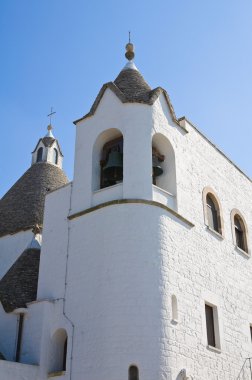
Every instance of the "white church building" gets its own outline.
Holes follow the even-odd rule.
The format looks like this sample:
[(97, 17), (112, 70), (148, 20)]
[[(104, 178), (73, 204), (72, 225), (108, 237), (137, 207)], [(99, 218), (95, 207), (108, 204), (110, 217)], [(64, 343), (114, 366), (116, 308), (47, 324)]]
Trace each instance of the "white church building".
[(0, 380), (140, 380), (252, 380), (252, 292), (252, 208), (251, 203), (252, 181), (229, 159), (184, 117), (177, 119), (167, 92), (161, 87), (151, 89), (135, 66), (133, 46), (130, 42), (125, 49), (128, 62), (114, 81), (103, 85), (89, 113), (74, 122), (76, 129), (75, 161), (73, 182), (69, 182), (62, 169), (63, 154), (50, 126), (47, 135), (39, 140), (32, 154), (32, 165), (3, 197), (0, 201)]

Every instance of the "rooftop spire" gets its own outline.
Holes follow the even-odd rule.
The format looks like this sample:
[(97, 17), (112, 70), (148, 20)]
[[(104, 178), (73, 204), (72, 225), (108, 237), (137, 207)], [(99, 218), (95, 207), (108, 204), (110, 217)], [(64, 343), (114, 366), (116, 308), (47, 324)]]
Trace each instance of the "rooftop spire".
[(50, 119), (50, 126), (51, 124), (52, 114), (53, 116), (56, 112), (57, 111), (53, 111), (53, 107), (51, 107), (51, 110), (49, 114), (47, 115)]
[(54, 138), (54, 137), (51, 131), (52, 131), (52, 127), (53, 128), (51, 123), (52, 119), (52, 117), (56, 112), (57, 111), (53, 111), (53, 107), (51, 107), (51, 111), (50, 112), (47, 116), (48, 116), (50, 121), (48, 127), (47, 126), (48, 134), (47, 132), (46, 137), (50, 137)]
[(133, 61), (135, 55), (134, 50), (134, 46), (131, 42), (131, 38), (130, 33), (131, 33), (129, 30), (129, 41), (126, 45), (126, 51), (125, 56), (128, 60), (130, 62), (127, 62), (127, 63), (123, 69), (124, 70), (130, 69), (138, 71), (138, 70)]
[(131, 42), (130, 35), (131, 32), (129, 30), (129, 41), (126, 46), (126, 50), (125, 57), (130, 61), (132, 61), (133, 60), (135, 55), (134, 50), (134, 46)]

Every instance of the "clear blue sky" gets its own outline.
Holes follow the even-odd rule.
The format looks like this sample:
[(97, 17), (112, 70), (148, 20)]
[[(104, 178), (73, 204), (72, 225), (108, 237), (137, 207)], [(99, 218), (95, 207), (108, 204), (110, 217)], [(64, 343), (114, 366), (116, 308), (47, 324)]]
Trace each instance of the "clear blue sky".
[(151, 87), (162, 86), (168, 91), (177, 116), (186, 116), (248, 175), (252, 176), (251, 154), (252, 132), (251, 110), (252, 96), (252, 0), (144, 0), (108, 0), (104, 1), (66, 0), (45, 0), (41, 1), (21, 0), (2, 0), (0, 4), (0, 37), (1, 59), (0, 104), (1, 126), (0, 173), (0, 196), (2, 196), (30, 165), (31, 153), (39, 138), (46, 134), (47, 116), (52, 105), (57, 112), (53, 122), (55, 136), (59, 139), (64, 155), (64, 169), (71, 180), (73, 171), (75, 127), (71, 122), (87, 112), (103, 83), (113, 80), (125, 64), (124, 49), (130, 29), (136, 53), (135, 63)]

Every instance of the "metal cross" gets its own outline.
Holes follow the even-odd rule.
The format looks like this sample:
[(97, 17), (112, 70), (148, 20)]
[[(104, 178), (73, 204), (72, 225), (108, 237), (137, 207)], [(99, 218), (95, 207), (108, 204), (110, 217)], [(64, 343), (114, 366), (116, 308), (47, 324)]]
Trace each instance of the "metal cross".
[(57, 111), (53, 112), (53, 107), (51, 107), (51, 112), (47, 115), (50, 119), (50, 126), (51, 124), (52, 114), (53, 116), (56, 112)]
[(129, 43), (131, 43), (131, 32), (129, 30), (128, 34), (129, 32)]

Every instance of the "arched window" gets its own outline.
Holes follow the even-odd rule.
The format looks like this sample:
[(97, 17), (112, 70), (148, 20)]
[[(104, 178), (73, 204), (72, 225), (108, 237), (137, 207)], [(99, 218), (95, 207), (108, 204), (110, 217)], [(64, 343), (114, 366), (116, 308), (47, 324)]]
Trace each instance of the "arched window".
[(133, 365), (129, 367), (129, 373), (128, 380), (139, 380), (139, 373), (138, 368), (134, 365)]
[(57, 166), (58, 162), (58, 152), (56, 148), (54, 148), (53, 151), (53, 161)]
[(234, 226), (235, 240), (236, 246), (243, 250), (243, 251), (248, 252), (247, 243), (246, 232), (245, 225), (240, 215), (236, 214), (234, 216), (234, 222), (233, 220)]
[(66, 370), (67, 348), (67, 340), (68, 342), (66, 330), (62, 329), (58, 329), (54, 334), (52, 338), (51, 345), (51, 354), (50, 356), (51, 360), (49, 370), (50, 368), (50, 372), (61, 372)]
[(218, 204), (216, 200), (213, 196), (213, 195), (208, 193), (206, 198), (207, 212), (208, 226), (214, 230), (219, 233), (221, 233), (221, 229), (219, 221), (219, 209)]
[(44, 148), (40, 147), (37, 152), (37, 162), (41, 162), (43, 157), (43, 149)]
[(107, 187), (112, 186), (123, 181), (123, 138), (119, 137), (104, 144), (102, 151), (102, 155), (100, 163), (101, 167), (100, 188), (104, 188)]
[(204, 213), (205, 223), (209, 228), (210, 229), (217, 232), (218, 233), (223, 236), (223, 223), (221, 207), (220, 203), (217, 196), (214, 191), (211, 187), (205, 187), (203, 191), (203, 203)]

